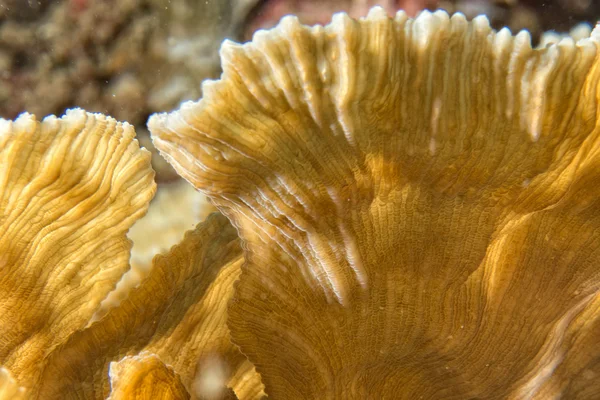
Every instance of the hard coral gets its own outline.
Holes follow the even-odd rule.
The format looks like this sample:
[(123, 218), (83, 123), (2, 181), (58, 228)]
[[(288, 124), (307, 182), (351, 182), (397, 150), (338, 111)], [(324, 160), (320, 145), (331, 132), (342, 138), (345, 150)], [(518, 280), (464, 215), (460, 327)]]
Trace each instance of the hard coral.
[[(204, 360), (220, 359), (227, 367), (213, 393), (236, 391), (248, 398), (262, 395), (261, 383), (253, 368), (230, 341), (226, 320), (226, 305), (233, 292), (233, 283), (238, 277), (242, 260), (236, 233), (223, 216), (213, 216), (164, 256), (155, 259), (148, 275), (138, 286), (130, 288), (125, 299), (115, 306), (104, 301), (127, 269), (131, 242), (124, 236), (135, 220), (144, 214), (155, 191), (149, 153), (139, 148), (131, 126), (100, 115), (74, 110), (61, 119), (50, 117), (38, 122), (33, 116), (24, 115), (15, 121), (0, 121), (0, 300), (0, 399), (10, 399), (18, 394), (31, 398), (55, 399), (76, 398), (105, 398), (110, 393), (108, 364), (124, 357), (152, 353), (175, 369), (174, 382), (180, 382), (193, 398), (201, 397), (203, 387), (195, 391), (194, 381), (203, 379)], [(124, 361), (113, 373), (119, 375), (125, 367), (154, 369), (153, 363)], [(140, 388), (141, 392), (156, 394), (156, 388)], [(125, 387), (116, 387), (115, 399)], [(141, 381), (151, 385), (154, 381), (149, 379)]]
[(157, 356), (151, 354), (143, 353), (138, 356), (129, 356), (116, 363), (112, 363), (110, 368), (111, 382), (111, 394), (106, 400), (115, 400), (154, 399), (158, 400), (179, 399), (189, 399), (190, 396), (177, 375), (172, 369), (163, 364)]
[(206, 194), (235, 225), (246, 248), (246, 262), (229, 309), (229, 324), (233, 341), (257, 368), (270, 398), (441, 398), (446, 399), (597, 398), (600, 394), (600, 359), (600, 92), (600, 30), (578, 43), (570, 38), (541, 49), (532, 49), (527, 32), (512, 36), (508, 30), (493, 31), (483, 16), (469, 22), (460, 14), (424, 13), (411, 20), (402, 11), (390, 20), (382, 9), (374, 9), (366, 19), (356, 20), (338, 14), (329, 26), (308, 28), (288, 16), (273, 31), (257, 33), (248, 45), (224, 44), (221, 52), (224, 71), (221, 81), (204, 83), (202, 101), (184, 104), (178, 112), (153, 116), (148, 123), (156, 144), (181, 175)]
[[(241, 271), (242, 257), (238, 239), (234, 229), (222, 215), (213, 215), (193, 231), (188, 232), (181, 243), (162, 256), (155, 257), (153, 267), (144, 281), (130, 292), (127, 298), (85, 329), (72, 335), (57, 354), (48, 360), (45, 367), (44, 398), (105, 398), (112, 388), (108, 384), (108, 365), (126, 356), (154, 354), (169, 368), (173, 370), (192, 398), (205, 398), (197, 389), (194, 382), (203, 378), (203, 361), (218, 357), (228, 368), (215, 391), (226, 393), (230, 390), (250, 398), (246, 393), (262, 393), (260, 379), (252, 368), (248, 368), (246, 359), (231, 342), (226, 324), (227, 315), (226, 306), (233, 293), (233, 284)], [(154, 368), (155, 364), (123, 363), (136, 368)], [(128, 375), (123, 366), (113, 373)], [(239, 378), (238, 373), (244, 373), (244, 379)]]
[(149, 153), (139, 149), (132, 126), (99, 115), (87, 114), (80, 110), (73, 110), (61, 119), (49, 116), (40, 123), (32, 115), (23, 115), (13, 122), (0, 120), (0, 279), (0, 364), (7, 368), (19, 384), (35, 394), (44, 373), (44, 361), (57, 353), (72, 334), (87, 325), (104, 297), (112, 290), (114, 282), (127, 270), (130, 244), (125, 235), (132, 223), (144, 213), (154, 192), (153, 173), (150, 167)]
[(378, 8), (359, 21), (338, 14), (329, 26), (309, 28), (288, 17), (273, 31), (257, 33), (251, 44), (224, 44), (222, 80), (204, 84), (204, 98), (173, 113), (156, 115), (148, 122), (157, 146), (184, 177), (205, 193), (224, 215), (214, 214), (163, 255), (155, 257), (145, 277), (114, 304), (109, 296), (127, 269), (130, 244), (124, 233), (146, 210), (154, 189), (148, 153), (139, 148), (131, 126), (100, 115), (71, 110), (62, 120), (51, 117), (39, 122), (29, 114), (0, 124), (0, 398), (86, 398), (271, 398), (540, 399), (556, 398), (597, 399), (600, 392), (600, 262), (600, 28), (576, 42), (570, 37), (533, 50), (527, 33), (494, 32), (483, 17), (468, 23), (461, 14), (423, 13), (415, 20), (400, 12), (392, 19)]

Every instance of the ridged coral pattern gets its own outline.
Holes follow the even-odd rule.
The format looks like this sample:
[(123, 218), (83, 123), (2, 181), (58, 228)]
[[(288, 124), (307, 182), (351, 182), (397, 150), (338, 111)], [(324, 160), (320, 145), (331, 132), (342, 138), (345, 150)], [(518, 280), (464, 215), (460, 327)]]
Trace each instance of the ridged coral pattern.
[(90, 114), (80, 110), (71, 110), (63, 118), (49, 117), (40, 122), (32, 115), (24, 114), (15, 121), (0, 121), (0, 255), (0, 364), (7, 368), (22, 386), (29, 388), (37, 387), (42, 374), (45, 360), (63, 344), (70, 335), (86, 326), (104, 298), (128, 267), (130, 243), (125, 234), (134, 221), (144, 214), (155, 190), (149, 152), (140, 150), (132, 127), (99, 114)]
[[(242, 261), (238, 238), (234, 229), (222, 215), (212, 215), (194, 230), (187, 233), (181, 243), (173, 247), (166, 254), (155, 257), (148, 276), (116, 307), (110, 309), (104, 317), (85, 329), (72, 335), (59, 352), (46, 361), (43, 385), (45, 399), (79, 398), (104, 400), (111, 391), (108, 380), (109, 364), (130, 355), (152, 354), (174, 371), (192, 399), (204, 398), (195, 389), (195, 381), (201, 377), (200, 366), (204, 360), (214, 360), (228, 367), (217, 386), (216, 393), (234, 390), (240, 398), (258, 398), (262, 393), (261, 381), (253, 368), (248, 368), (245, 359), (231, 342), (226, 322), (227, 317), (226, 306), (233, 293), (233, 284), (239, 275)], [(123, 390), (153, 391), (152, 382), (140, 382), (139, 386), (125, 386)], [(137, 368), (154, 368), (152, 363), (132, 364), (125, 362), (117, 374), (127, 375), (127, 365)], [(243, 379), (236, 375), (239, 369), (244, 370)], [(144, 373), (131, 371), (135, 375)]]
[[(234, 284), (241, 272), (242, 255), (236, 231), (222, 215), (215, 215), (186, 235), (180, 243), (154, 259), (145, 277), (125, 291), (112, 291), (128, 269), (131, 243), (126, 237), (127, 229), (145, 213), (155, 190), (149, 152), (139, 149), (132, 126), (101, 115), (70, 109), (63, 118), (49, 117), (40, 122), (26, 113), (14, 121), (0, 120), (0, 399), (77, 399), (162, 398), (261, 398), (264, 386), (254, 368), (231, 342), (227, 324), (227, 304), (233, 294)], [(119, 297), (118, 303), (107, 297), (109, 292)]]
[(125, 357), (119, 362), (112, 363), (110, 368), (111, 382), (111, 394), (106, 400), (140, 400), (144, 399), (167, 400), (177, 399), (184, 400), (190, 399), (190, 396), (186, 389), (173, 369), (164, 364), (157, 356), (150, 353), (145, 352), (135, 356), (131, 356)]
[(267, 395), (275, 399), (401, 398), (406, 399), (594, 399), (600, 397), (600, 182), (600, 32), (576, 42), (569, 38), (543, 48), (532, 50), (528, 33), (494, 32), (484, 17), (467, 22), (463, 15), (425, 12), (413, 20), (401, 12), (390, 20), (381, 9), (373, 9), (366, 19), (353, 20), (339, 13), (328, 26), (307, 28), (288, 16), (273, 31), (256, 33), (252, 42), (242, 45), (225, 42), (221, 51), (224, 73), (219, 81), (205, 83), (201, 101), (186, 103), (175, 113), (155, 115), (149, 122), (154, 142), (180, 174), (205, 193), (236, 226), (244, 244), (246, 262), (228, 313), (232, 338), (261, 374)]

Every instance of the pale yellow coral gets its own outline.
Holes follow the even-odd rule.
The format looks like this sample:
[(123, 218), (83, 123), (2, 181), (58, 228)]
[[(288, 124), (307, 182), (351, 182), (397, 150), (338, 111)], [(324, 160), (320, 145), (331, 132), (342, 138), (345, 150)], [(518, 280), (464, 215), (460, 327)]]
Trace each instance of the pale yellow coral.
[(592, 28), (589, 24), (585, 23), (580, 23), (571, 29), (567, 34), (563, 34), (552, 31), (546, 32), (542, 34), (540, 38), (539, 47), (544, 47), (550, 44), (556, 44), (561, 40), (570, 38), (576, 41), (591, 37)]
[(184, 181), (179, 180), (175, 182), (160, 185), (157, 194), (150, 204), (148, 213), (132, 226), (127, 235), (133, 242), (130, 260), (131, 269), (120, 279), (115, 288), (103, 302), (100, 314), (104, 314), (106, 310), (119, 304), (128, 294), (135, 287), (148, 275), (152, 266), (152, 259), (155, 255), (164, 253), (183, 239), (184, 233), (206, 218), (212, 212), (216, 211), (215, 207), (210, 204), (204, 194), (198, 192), (190, 185)]
[(26, 398), (26, 392), (25, 388), (19, 386), (10, 373), (6, 368), (0, 366), (0, 400), (20, 400)]

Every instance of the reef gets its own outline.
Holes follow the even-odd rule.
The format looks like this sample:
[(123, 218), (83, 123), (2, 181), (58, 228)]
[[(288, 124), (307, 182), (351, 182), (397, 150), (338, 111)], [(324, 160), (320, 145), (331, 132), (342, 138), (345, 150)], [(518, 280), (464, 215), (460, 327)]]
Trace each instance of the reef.
[[(79, 109), (41, 120), (28, 113), (0, 123), (0, 398), (84, 399), (355, 398), (446, 399), (595, 399), (600, 397), (600, 82), (600, 28), (548, 39), (534, 47), (528, 32), (495, 31), (484, 16), (469, 21), (462, 13), (424, 12), (413, 18), (401, 10), (392, 17), (382, 8), (373, 8), (364, 19), (337, 13), (329, 25), (309, 27), (288, 16), (271, 30), (259, 30), (245, 45), (227, 41), (220, 47), (222, 77), (202, 82), (202, 99), (183, 103), (175, 112), (154, 114), (147, 123), (156, 149), (204, 198), (178, 187), (185, 203), (157, 196), (157, 209), (147, 212), (156, 190), (150, 152), (140, 147), (132, 125)], [(132, 230), (135, 222), (153, 213), (174, 224), (158, 225), (170, 238), (161, 244), (142, 244), (146, 224)], [(175, 242), (194, 218), (206, 219)], [(140, 245), (134, 253), (128, 234)]]

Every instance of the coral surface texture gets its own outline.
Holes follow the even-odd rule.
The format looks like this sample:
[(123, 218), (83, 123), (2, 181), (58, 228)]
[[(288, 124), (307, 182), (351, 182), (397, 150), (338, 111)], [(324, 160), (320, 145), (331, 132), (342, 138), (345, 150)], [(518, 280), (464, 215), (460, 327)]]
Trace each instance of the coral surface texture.
[[(176, 171), (205, 197), (162, 195), (148, 214), (174, 221), (142, 225), (128, 236), (131, 225), (145, 215), (156, 190), (149, 152), (138, 145), (132, 125), (78, 109), (40, 120), (29, 114), (0, 122), (0, 399), (444, 399), (577, 399), (600, 399), (600, 29), (550, 39), (535, 48), (528, 33), (492, 29), (486, 18), (425, 11), (414, 18), (401, 10), (392, 17), (379, 6), (358, 20), (340, 12), (328, 25), (304, 26), (296, 17), (285, 17), (274, 29), (257, 31), (249, 43), (224, 42), (220, 51), (223, 72), (220, 79), (203, 81), (200, 101), (183, 103), (177, 111), (152, 115), (147, 124), (155, 146)], [(159, 246), (144, 237), (145, 225), (168, 231), (168, 241)], [(217, 210), (182, 236), (189, 215), (200, 215)]]

